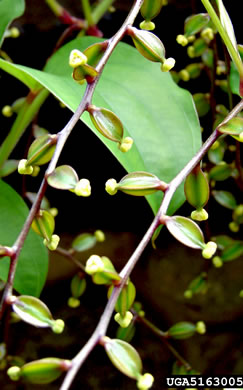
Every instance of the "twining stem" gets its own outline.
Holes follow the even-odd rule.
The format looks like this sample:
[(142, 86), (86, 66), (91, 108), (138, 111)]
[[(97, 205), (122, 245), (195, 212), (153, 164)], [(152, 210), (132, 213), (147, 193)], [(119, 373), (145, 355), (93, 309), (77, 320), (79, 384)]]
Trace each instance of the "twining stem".
[(166, 332), (164, 332), (158, 328), (145, 317), (141, 316), (138, 315), (137, 319), (152, 331), (155, 335), (159, 337), (160, 339), (167, 347), (172, 353), (179, 362), (184, 366), (187, 371), (190, 371), (192, 368), (188, 362), (181, 356), (169, 342), (166, 337)]
[(46, 99), (49, 94), (49, 91), (43, 88), (37, 92), (31, 92), (27, 96), (19, 112), (15, 121), (14, 122), (10, 131), (0, 147), (0, 169), (4, 163), (7, 159), (23, 134), (27, 127), (31, 122), (35, 116), (41, 106)]
[(243, 75), (243, 64), (241, 60), (240, 56), (238, 52), (234, 46), (228, 34), (225, 30), (221, 22), (216, 13), (209, 0), (201, 0), (208, 13), (209, 14), (212, 21), (215, 25), (230, 54), (230, 55), (236, 66), (238, 70), (241, 77), (242, 79)]
[(220, 126), (226, 123), (240, 112), (243, 108), (243, 98), (240, 103), (230, 112), (224, 120), (212, 134), (192, 159), (178, 174), (173, 180), (169, 183), (160, 207), (159, 210), (150, 226), (136, 249), (120, 273), (122, 280), (120, 285), (114, 287), (111, 297), (109, 299), (104, 311), (96, 328), (91, 337), (88, 341), (72, 361), (72, 365), (66, 376), (60, 389), (61, 390), (68, 390), (75, 376), (85, 360), (93, 349), (105, 335), (114, 310), (117, 299), (123, 287), (144, 250), (152, 237), (153, 234), (160, 223), (160, 217), (166, 213), (172, 197), (179, 186), (185, 178), (201, 160), (209, 149), (221, 134), (218, 129)]
[(105, 13), (114, 2), (116, 0), (104, 0), (97, 4), (97, 5), (92, 12), (92, 15), (93, 23), (96, 24), (98, 23)]
[(57, 253), (61, 255), (67, 259), (73, 264), (75, 265), (84, 272), (85, 272), (85, 266), (74, 256), (67, 250), (58, 246), (55, 251)]
[(85, 18), (88, 23), (88, 26), (93, 26), (95, 24), (94, 21), (92, 12), (90, 4), (90, 1), (88, 0), (81, 0), (82, 4), (83, 11), (84, 15)]

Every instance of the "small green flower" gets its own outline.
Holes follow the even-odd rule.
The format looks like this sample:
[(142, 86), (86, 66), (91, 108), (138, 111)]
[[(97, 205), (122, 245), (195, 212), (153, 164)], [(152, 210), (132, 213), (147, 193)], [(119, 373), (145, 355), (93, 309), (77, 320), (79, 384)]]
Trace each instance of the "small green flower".
[(100, 230), (96, 230), (94, 233), (94, 235), (97, 241), (100, 242), (104, 242), (105, 240), (105, 236), (104, 232)]
[(63, 320), (62, 319), (59, 319), (55, 320), (52, 326), (52, 331), (57, 334), (61, 334), (63, 332), (65, 324)]
[(182, 46), (186, 46), (188, 44), (188, 40), (184, 35), (180, 34), (181, 35), (178, 35), (176, 39), (177, 43), (181, 45)]
[(202, 256), (206, 259), (210, 259), (213, 256), (217, 249), (217, 244), (215, 242), (211, 241), (209, 241), (205, 246), (202, 252)]
[(191, 213), (191, 217), (193, 220), (200, 221), (204, 221), (208, 219), (208, 214), (206, 210), (202, 208), (201, 209), (195, 210)]
[(21, 371), (20, 367), (14, 366), (10, 367), (7, 371), (7, 373), (11, 380), (16, 381), (20, 379)]
[(28, 167), (27, 163), (28, 161), (27, 159), (23, 159), (19, 161), (18, 168), (18, 172), (21, 174), (28, 175), (32, 175), (32, 174), (34, 170), (33, 166), (29, 165)]
[(221, 258), (218, 256), (214, 256), (212, 260), (212, 262), (214, 266), (214, 267), (219, 268), (223, 266), (223, 262)]
[(115, 195), (117, 192), (117, 181), (114, 179), (109, 179), (106, 183), (105, 188), (107, 192), (111, 195)]
[(44, 245), (50, 250), (52, 251), (56, 250), (57, 247), (59, 243), (60, 239), (60, 237), (58, 235), (54, 234), (53, 236), (52, 234), (51, 240), (47, 240), (46, 237), (43, 241)]
[(205, 334), (206, 330), (206, 326), (204, 322), (202, 321), (200, 321), (196, 323), (196, 331), (200, 334)]
[(10, 117), (14, 114), (13, 113), (11, 106), (7, 105), (5, 105), (2, 109), (2, 115), (6, 117)]
[(92, 255), (87, 261), (86, 263), (85, 270), (89, 275), (92, 275), (96, 273), (101, 272), (104, 270), (104, 264), (100, 256), (96, 255)]
[(141, 29), (149, 31), (151, 31), (155, 29), (155, 25), (152, 21), (148, 21), (144, 20), (144, 21), (139, 24), (141, 25), (139, 25)]
[(120, 145), (119, 144), (119, 149), (123, 152), (125, 153), (129, 151), (131, 148), (133, 144), (133, 139), (130, 137), (125, 137), (122, 141)]
[(87, 63), (88, 60), (86, 56), (80, 51), (76, 49), (75, 49), (71, 51), (69, 58), (69, 65), (74, 68), (76, 68)]
[(152, 387), (154, 381), (154, 377), (150, 374), (149, 373), (145, 373), (145, 374), (140, 376), (137, 382), (137, 386), (139, 390), (146, 390)]
[(169, 58), (164, 60), (164, 61), (161, 66), (161, 70), (164, 72), (168, 72), (169, 71), (174, 67), (175, 63), (175, 59), (171, 57)]
[(90, 181), (87, 179), (81, 179), (76, 185), (75, 189), (73, 191), (76, 195), (80, 196), (87, 197), (91, 195), (91, 188)]
[(114, 317), (115, 321), (123, 328), (127, 328), (130, 324), (133, 318), (133, 314), (129, 311), (126, 311), (126, 313), (124, 317), (122, 317), (120, 313), (116, 313)]

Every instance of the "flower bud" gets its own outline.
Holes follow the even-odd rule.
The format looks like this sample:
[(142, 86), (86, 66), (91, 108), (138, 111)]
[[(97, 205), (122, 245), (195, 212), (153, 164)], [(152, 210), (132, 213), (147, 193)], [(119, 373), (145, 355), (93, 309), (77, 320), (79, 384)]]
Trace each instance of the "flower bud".
[(52, 251), (56, 250), (57, 247), (59, 243), (60, 239), (61, 238), (57, 235), (56, 234), (52, 235), (52, 236), (50, 240), (47, 240), (46, 237), (43, 241), (44, 245), (50, 250)]
[(214, 33), (212, 28), (208, 27), (204, 29), (203, 29), (201, 33), (201, 37), (207, 41), (205, 42), (209, 42), (213, 40), (214, 38)]
[(169, 71), (174, 67), (175, 63), (175, 59), (171, 57), (169, 58), (164, 60), (164, 61), (161, 66), (161, 70), (164, 72), (168, 72)]
[(71, 308), (76, 308), (80, 306), (80, 300), (76, 298), (72, 297), (71, 296), (68, 300), (68, 306)]
[(181, 45), (182, 46), (186, 46), (188, 43), (188, 39), (183, 35), (179, 34), (176, 39), (177, 43)]
[(223, 262), (221, 258), (219, 256), (215, 256), (212, 258), (212, 262), (214, 266), (214, 267), (219, 268), (223, 266)]
[(52, 331), (57, 334), (61, 334), (63, 332), (65, 325), (64, 321), (62, 319), (58, 319), (54, 321), (52, 327)]
[(33, 177), (39, 176), (38, 175), (40, 171), (40, 167), (38, 166), (33, 166), (33, 171), (31, 175)]
[(7, 371), (7, 373), (11, 380), (16, 381), (18, 381), (19, 380), (21, 375), (21, 371), (20, 367), (14, 366), (10, 367)]
[(206, 327), (204, 322), (202, 321), (200, 321), (196, 323), (196, 331), (200, 334), (205, 334), (206, 332)]
[(108, 257), (104, 256), (100, 258), (103, 264), (103, 269), (93, 274), (92, 279), (94, 283), (99, 285), (106, 284), (110, 285), (117, 282), (121, 280), (121, 278), (115, 269), (112, 263)]
[(233, 221), (229, 223), (229, 228), (233, 233), (237, 233), (239, 231), (240, 227), (236, 222)]
[(131, 148), (133, 144), (133, 139), (130, 137), (125, 137), (122, 141), (120, 145), (119, 144), (119, 149), (123, 152), (125, 153), (129, 151)]
[(76, 68), (87, 63), (87, 59), (86, 55), (85, 55), (80, 51), (76, 49), (75, 49), (71, 51), (69, 58), (69, 65), (74, 68)]
[(2, 109), (2, 115), (6, 117), (10, 117), (14, 114), (13, 113), (11, 106), (7, 105), (5, 105)]
[(144, 21), (140, 23), (139, 27), (143, 30), (151, 31), (155, 29), (155, 24), (151, 21), (144, 20)]
[(19, 161), (18, 170), (19, 173), (22, 174), (27, 175), (31, 175), (33, 172), (33, 166), (29, 165), (26, 164), (28, 164), (28, 160), (27, 159), (23, 159)]
[(182, 81), (186, 82), (190, 80), (190, 76), (189, 72), (185, 69), (184, 69), (180, 71), (179, 74), (180, 77)]
[(123, 318), (120, 313), (116, 313), (114, 317), (115, 321), (123, 328), (127, 328), (130, 324), (133, 318), (133, 314), (129, 311), (128, 310)]
[(100, 230), (96, 230), (94, 233), (95, 239), (96, 237), (97, 242), (104, 242), (105, 240), (105, 236), (104, 232)]
[(149, 373), (145, 373), (145, 374), (140, 376), (137, 382), (137, 386), (139, 390), (146, 390), (152, 387), (154, 381), (154, 377), (150, 374)]
[(191, 213), (191, 217), (193, 220), (200, 221), (204, 221), (208, 219), (208, 214), (206, 210), (202, 208), (200, 209), (195, 210)]
[(87, 179), (81, 179), (76, 185), (75, 189), (73, 191), (76, 195), (86, 197), (90, 196), (91, 192), (91, 190), (90, 181)]
[(117, 193), (118, 189), (118, 185), (115, 179), (109, 179), (106, 183), (105, 188), (107, 193), (111, 195), (115, 195)]
[(217, 244), (215, 242), (211, 241), (209, 241), (205, 246), (203, 250), (202, 251), (202, 256), (206, 259), (210, 259), (215, 253), (217, 249)]
[(101, 272), (105, 269), (104, 264), (100, 256), (96, 255), (92, 255), (87, 261), (86, 263), (85, 270), (89, 275), (92, 275), (98, 272)]

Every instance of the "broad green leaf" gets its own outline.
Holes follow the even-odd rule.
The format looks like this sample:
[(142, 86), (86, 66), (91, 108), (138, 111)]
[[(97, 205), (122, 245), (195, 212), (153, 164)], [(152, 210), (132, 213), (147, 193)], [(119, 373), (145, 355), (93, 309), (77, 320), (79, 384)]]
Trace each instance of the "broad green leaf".
[[(131, 136), (134, 140), (134, 145), (128, 153), (124, 154), (118, 150), (116, 144), (102, 136), (95, 128), (87, 112), (82, 115), (82, 119), (103, 142), (128, 172), (132, 172), (137, 170), (151, 172), (165, 182), (169, 182), (195, 154), (201, 145), (201, 134), (198, 120), (191, 95), (176, 85), (169, 74), (161, 72), (159, 64), (152, 63), (141, 56), (133, 47), (120, 43), (112, 55), (106, 66), (96, 89), (92, 103), (98, 107), (102, 107), (112, 110), (121, 120), (125, 130), (125, 136)], [(22, 66), (10, 64), (0, 59), (0, 67), (24, 82), (30, 87), (36, 82), (43, 85), (48, 89), (71, 110), (75, 111), (82, 97), (85, 87), (77, 84), (71, 77), (71, 69), (68, 64), (70, 51), (76, 49), (83, 50), (100, 39), (92, 37), (83, 37), (74, 40), (58, 50), (48, 62), (43, 72)], [(174, 196), (169, 212), (174, 212), (184, 201), (183, 184)], [(163, 194), (151, 194), (147, 199), (155, 213), (158, 209)]]
[(73, 189), (76, 185), (78, 181), (78, 177), (75, 171), (72, 167), (67, 165), (63, 165), (56, 168), (50, 175), (47, 180), (49, 185), (55, 188), (64, 190), (67, 189)]
[(25, 1), (23, 0), (0, 0), (0, 47), (4, 39), (4, 33), (10, 23), (16, 18), (22, 15), (24, 11), (25, 7)]
[[(48, 268), (48, 256), (47, 251), (43, 244), (43, 239), (39, 237), (31, 230), (28, 235), (20, 255), (14, 283), (14, 287), (19, 293), (29, 295), (39, 296), (46, 279)], [(8, 185), (0, 180), (0, 244), (10, 246), (14, 243), (23, 226), (28, 214), (28, 209), (21, 197)], [(9, 259), (5, 258), (0, 260), (0, 278), (5, 281), (7, 280), (9, 265)]]

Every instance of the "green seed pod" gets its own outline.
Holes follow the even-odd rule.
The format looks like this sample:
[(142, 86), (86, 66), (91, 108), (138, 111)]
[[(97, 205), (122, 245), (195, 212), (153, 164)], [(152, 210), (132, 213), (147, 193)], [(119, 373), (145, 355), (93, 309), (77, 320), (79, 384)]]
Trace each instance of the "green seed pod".
[(23, 365), (22, 367), (12, 367), (8, 370), (8, 374), (12, 380), (23, 379), (30, 383), (35, 384), (47, 384), (52, 382), (58, 378), (64, 372), (68, 371), (71, 366), (71, 361), (55, 358), (45, 358), (43, 359), (37, 360)]
[(229, 165), (223, 161), (217, 165), (210, 170), (209, 173), (209, 178), (212, 180), (219, 181), (223, 181), (230, 177), (232, 173), (232, 169), (230, 165)]
[(159, 62), (163, 63), (165, 60), (165, 49), (163, 44), (159, 38), (157, 36), (150, 32), (143, 30), (139, 30), (134, 27), (130, 27), (127, 31), (128, 34), (132, 37), (134, 44), (137, 49), (144, 57), (153, 62)]
[(164, 192), (167, 187), (167, 184), (159, 180), (159, 178), (153, 174), (141, 171), (130, 173), (123, 177), (120, 182), (115, 184), (114, 192), (115, 191), (119, 190), (127, 194), (135, 196), (145, 196), (153, 193), (160, 190)]
[(195, 334), (196, 330), (196, 325), (192, 323), (188, 322), (178, 322), (178, 323), (169, 328), (169, 329), (167, 332), (169, 338), (178, 339), (186, 339), (191, 337)]
[(206, 115), (210, 110), (210, 108), (211, 108), (208, 94), (201, 93), (197, 93), (193, 95), (194, 102), (198, 113), (199, 117), (202, 117)]
[(83, 273), (79, 272), (72, 278), (70, 289), (71, 288), (72, 297), (77, 298), (81, 297), (84, 292), (85, 292), (86, 286), (86, 280)]
[(37, 138), (31, 145), (28, 152), (27, 160), (28, 160), (26, 165), (42, 165), (50, 161), (54, 153), (55, 149), (55, 145), (57, 141), (57, 136), (48, 134), (49, 135), (44, 135)]
[(209, 15), (205, 13), (201, 13), (199, 14), (193, 15), (188, 17), (185, 21), (184, 28), (184, 33), (186, 37), (188, 37), (192, 35), (194, 35), (202, 30), (208, 23), (210, 19)]
[(142, 370), (142, 362), (139, 355), (135, 349), (131, 345), (126, 342), (122, 340), (116, 339), (111, 339), (107, 337), (103, 337), (102, 343), (103, 343), (107, 354), (114, 366), (119, 370), (125, 375), (133, 379), (137, 380), (141, 374)]
[(12, 297), (11, 302), (12, 300), (12, 308), (17, 315), (25, 322), (37, 327), (43, 327), (41, 328), (51, 327), (55, 331), (57, 323), (59, 324), (60, 321), (62, 321), (62, 330), (64, 326), (62, 320), (54, 320), (51, 313), (46, 305), (42, 301), (37, 298), (31, 296), (23, 295), (18, 297)]
[(38, 234), (44, 238), (48, 241), (51, 240), (55, 227), (55, 222), (54, 218), (51, 213), (45, 210), (40, 210), (33, 221), (32, 225), (32, 229)]
[(188, 218), (180, 216), (176, 216), (170, 217), (166, 216), (162, 218), (161, 223), (165, 224), (170, 233), (179, 241), (183, 244), (189, 247), (196, 249), (205, 249), (205, 243), (203, 234), (201, 230), (197, 224)]
[(205, 175), (201, 169), (199, 164), (187, 177), (185, 182), (184, 189), (187, 201), (194, 207), (197, 209), (200, 209), (205, 206), (205, 205), (208, 201), (209, 195), (209, 188), (208, 181)]
[[(130, 280), (123, 288), (120, 294), (116, 303), (115, 310), (123, 317), (124, 317), (131, 307), (135, 299), (136, 295), (136, 289), (134, 285)], [(114, 286), (110, 286), (109, 290), (108, 291), (108, 297), (109, 299), (111, 295), (114, 288)]]
[(104, 136), (109, 139), (120, 144), (121, 144), (123, 137), (123, 126), (119, 118), (111, 111), (107, 109), (103, 108), (98, 108), (93, 105), (89, 105), (88, 110), (89, 114), (92, 121), (97, 130)]
[(156, 17), (160, 12), (163, 5), (163, 0), (144, 0), (143, 4), (140, 10), (141, 13), (143, 17), (146, 21), (149, 21)]
[(230, 135), (238, 141), (243, 142), (243, 118), (241, 117), (235, 117), (230, 120), (225, 124), (219, 127), (218, 129), (220, 133)]

